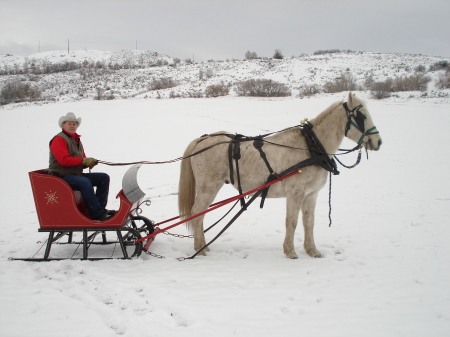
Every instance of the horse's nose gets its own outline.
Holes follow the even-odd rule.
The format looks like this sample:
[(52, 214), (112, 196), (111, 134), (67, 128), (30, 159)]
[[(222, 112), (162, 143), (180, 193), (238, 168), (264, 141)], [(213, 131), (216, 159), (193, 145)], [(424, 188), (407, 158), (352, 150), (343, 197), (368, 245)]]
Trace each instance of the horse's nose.
[(378, 147), (379, 149), (382, 144), (383, 143), (381, 139), (378, 141)]

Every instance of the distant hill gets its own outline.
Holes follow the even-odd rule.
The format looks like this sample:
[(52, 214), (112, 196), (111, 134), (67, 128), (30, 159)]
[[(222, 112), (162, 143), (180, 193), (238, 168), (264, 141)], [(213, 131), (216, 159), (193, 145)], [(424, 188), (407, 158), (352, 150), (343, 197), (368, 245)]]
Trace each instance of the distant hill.
[[(142, 98), (204, 97), (205, 91), (211, 85), (222, 86), (229, 89), (229, 95), (236, 95), (235, 87), (239, 83), (252, 79), (266, 79), (284, 84), (293, 97), (305, 96), (305, 93), (318, 94), (329, 92), (329, 85), (344, 77), (351, 79), (355, 85), (354, 90), (370, 90), (371, 83), (416, 76), (428, 79), (425, 88), (408, 95), (424, 98), (441, 98), (448, 101), (449, 87), (442, 83), (449, 72), (448, 68), (449, 58), (420, 55), (341, 51), (323, 51), (317, 54), (279, 59), (263, 58), (244, 60), (211, 61), (198, 63), (148, 51), (137, 51), (127, 50), (116, 52), (111, 52), (88, 50), (42, 52), (25, 57), (0, 54), (0, 89), (4, 92), (18, 88), (34, 91), (34, 99), (41, 101), (69, 101), (85, 99), (121, 99), (137, 97)], [(13, 103), (15, 99), (3, 100), (2, 104)], [(31, 94), (22, 100), (29, 100)]]

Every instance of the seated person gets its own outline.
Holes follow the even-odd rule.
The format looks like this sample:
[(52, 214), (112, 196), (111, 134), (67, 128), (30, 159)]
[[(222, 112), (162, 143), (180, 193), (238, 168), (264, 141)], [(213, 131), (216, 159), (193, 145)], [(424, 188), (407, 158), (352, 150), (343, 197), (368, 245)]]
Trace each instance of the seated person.
[[(86, 158), (83, 146), (80, 140), (80, 136), (76, 132), (81, 123), (81, 118), (77, 119), (74, 113), (70, 112), (60, 118), (58, 123), (62, 131), (52, 138), (50, 142), (49, 173), (59, 177), (66, 181), (74, 190), (80, 191), (93, 220), (99, 221), (103, 221), (111, 217), (116, 212), (106, 210), (108, 198), (110, 177), (105, 173), (83, 173), (83, 169), (89, 167), (90, 169), (99, 163), (95, 158)], [(94, 186), (96, 189), (94, 193)]]

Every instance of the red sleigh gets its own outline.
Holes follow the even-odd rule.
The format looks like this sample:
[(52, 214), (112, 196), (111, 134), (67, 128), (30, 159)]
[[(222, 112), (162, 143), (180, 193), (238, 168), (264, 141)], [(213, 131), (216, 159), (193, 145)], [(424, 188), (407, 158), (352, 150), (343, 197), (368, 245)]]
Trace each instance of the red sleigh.
[[(89, 253), (93, 246), (120, 245), (124, 260), (142, 254), (143, 242), (135, 243), (141, 237), (141, 233), (148, 235), (154, 231), (153, 222), (146, 218), (139, 215), (142, 199), (145, 195), (139, 187), (136, 180), (138, 168), (142, 165), (133, 165), (125, 174), (122, 181), (122, 189), (117, 195), (120, 201), (119, 210), (110, 218), (101, 222), (90, 219), (89, 214), (79, 191), (75, 191), (62, 179), (52, 175), (45, 169), (29, 172), (35, 204), (40, 226), (38, 232), (48, 232), (49, 234), (43, 258), (26, 258), (18, 260), (35, 261), (43, 261), (67, 259), (80, 259), (99, 260), (113, 258), (118, 258), (113, 256), (107, 257), (90, 257)], [(58, 257), (50, 258), (50, 250), (56, 244), (75, 244), (83, 247), (81, 257), (79, 252), (75, 252), (71, 257), (61, 257), (61, 252)], [(74, 239), (74, 234), (82, 234), (81, 240)], [(63, 243), (61, 239), (67, 237), (67, 241)], [(104, 253), (104, 249), (100, 249), (100, 253)], [(113, 240), (109, 239), (113, 233)]]

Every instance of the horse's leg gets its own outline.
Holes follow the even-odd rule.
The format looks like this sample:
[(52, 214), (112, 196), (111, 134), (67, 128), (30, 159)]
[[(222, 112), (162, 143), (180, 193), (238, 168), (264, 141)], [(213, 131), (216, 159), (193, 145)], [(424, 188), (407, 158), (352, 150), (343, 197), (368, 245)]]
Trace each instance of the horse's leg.
[[(214, 200), (219, 190), (223, 184), (223, 183), (219, 186), (210, 186), (207, 188), (201, 188), (201, 187), (197, 189), (197, 195), (195, 199), (195, 202), (192, 208), (192, 214), (194, 215), (202, 212), (206, 210)], [(194, 240), (194, 250), (198, 251), (203, 248), (206, 244), (205, 236), (204, 233), (203, 222), (205, 215), (203, 215), (191, 220), (191, 225), (193, 230)], [(206, 255), (206, 251), (210, 251), (207, 246), (199, 255)]]
[(302, 203), (302, 198), (297, 195), (294, 195), (286, 198), (286, 232), (283, 247), (285, 255), (289, 258), (294, 259), (299, 258), (295, 251), (294, 246), (294, 236), (296, 228), (298, 221), (299, 214)]
[(317, 249), (315, 245), (314, 238), (314, 234), (313, 232), (314, 228), (314, 223), (315, 209), (318, 192), (307, 195), (305, 198), (302, 205), (302, 214), (303, 214), (302, 218), (304, 229), (304, 248), (308, 255), (312, 257), (321, 257), (321, 253)]

